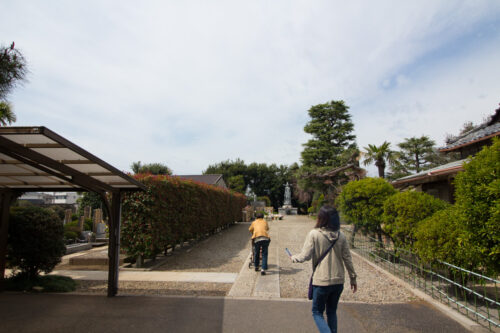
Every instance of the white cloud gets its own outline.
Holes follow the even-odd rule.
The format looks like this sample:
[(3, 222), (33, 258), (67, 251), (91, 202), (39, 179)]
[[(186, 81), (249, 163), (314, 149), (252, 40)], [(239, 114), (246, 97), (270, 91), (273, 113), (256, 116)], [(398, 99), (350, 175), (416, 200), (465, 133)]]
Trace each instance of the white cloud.
[(351, 108), (360, 146), (400, 141), (405, 137), (428, 134), (440, 144), (446, 132), (456, 132), (466, 120), (478, 121), (494, 109), (499, 101), (498, 62), (500, 50), (498, 17), (500, 5), (493, 1), (454, 3), (443, 1), (424, 1), (412, 4), (396, 1), (379, 1), (375, 4), (351, 2), (256, 1), (252, 2), (225, 1), (141, 2), (46, 2), (25, 1), (0, 4), (0, 28), (6, 45), (13, 39), (26, 56), (31, 70), (30, 81), (11, 96), (19, 119), (16, 125), (45, 125), (120, 169), (126, 170), (133, 161), (166, 163), (177, 173), (199, 173), (211, 163), (240, 157), (248, 162), (291, 163), (298, 161), (306, 136), (302, 129), (308, 120), (307, 111), (311, 105), (342, 98)]

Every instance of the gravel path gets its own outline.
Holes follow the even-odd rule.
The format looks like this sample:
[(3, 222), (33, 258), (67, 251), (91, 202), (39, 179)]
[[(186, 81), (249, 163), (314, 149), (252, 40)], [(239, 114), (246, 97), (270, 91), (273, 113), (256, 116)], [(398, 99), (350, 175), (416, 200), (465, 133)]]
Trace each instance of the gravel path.
[[(350, 290), (349, 279), (346, 271), (346, 279), (343, 292), (341, 297), (341, 301), (374, 303), (390, 303), (409, 302), (417, 298), (407, 289), (370, 265), (363, 259), (353, 254), (353, 262), (357, 275), (358, 291), (353, 294)], [(280, 289), (282, 298), (306, 298), (309, 281), (312, 271), (312, 265), (310, 261), (303, 263), (292, 263), (284, 251), (280, 251)], [(297, 253), (301, 251), (305, 237), (309, 231), (314, 227), (315, 222), (304, 217), (289, 217), (285, 223), (278, 225), (280, 238), (280, 244), (283, 248), (288, 247), (292, 253)]]
[[(196, 244), (176, 250), (174, 254), (158, 258), (152, 270), (156, 271), (226, 272), (237, 273), (241, 270), (250, 251), (248, 224), (236, 224), (218, 234), (212, 236)], [(299, 264), (292, 264), (284, 250), (287, 246), (292, 253), (300, 252), (306, 235), (314, 225), (314, 221), (305, 216), (287, 216), (284, 220), (270, 222), (270, 228), (274, 229), (272, 234), (278, 234), (272, 240), (279, 248), (278, 261), (280, 268), (279, 275), (280, 293), (282, 298), (306, 298), (309, 280), (312, 269), (311, 262)], [(353, 260), (358, 279), (358, 292), (354, 294), (349, 290), (348, 278), (340, 301), (374, 303), (399, 303), (411, 301), (417, 299), (409, 290), (370, 265), (363, 259), (353, 254)], [(222, 296), (227, 295), (232, 285), (224, 283), (191, 283), (169, 282), (123, 282), (119, 283), (120, 294)], [(106, 294), (106, 282), (86, 281), (80, 281), (76, 292)]]
[(250, 246), (248, 225), (244, 224), (235, 224), (229, 228), (202, 241), (191, 246), (176, 250), (173, 255), (157, 258), (158, 263), (153, 269), (156, 271), (181, 271), (204, 272), (225, 272), (238, 273), (250, 250)]

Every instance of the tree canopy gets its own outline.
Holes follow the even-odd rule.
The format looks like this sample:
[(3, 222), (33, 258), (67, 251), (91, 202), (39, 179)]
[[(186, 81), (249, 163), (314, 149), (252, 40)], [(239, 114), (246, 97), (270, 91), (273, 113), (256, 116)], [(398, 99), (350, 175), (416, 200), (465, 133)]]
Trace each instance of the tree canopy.
[(153, 163), (143, 164), (142, 165), (140, 161), (136, 162), (133, 162), (131, 166), (132, 171), (136, 174), (145, 174), (149, 173), (155, 175), (172, 175), (172, 172), (170, 168), (164, 164), (160, 163)]
[(364, 147), (365, 153), (364, 151), (365, 159), (363, 162), (365, 166), (374, 163), (378, 169), (379, 177), (385, 178), (385, 170), (387, 163), (393, 166), (396, 162), (396, 153), (390, 149), (390, 143), (384, 140), (384, 143), (378, 147), (374, 145), (370, 144), (366, 147)]
[(381, 178), (371, 178), (367, 177), (358, 181), (352, 181), (343, 187), (342, 191), (336, 201), (337, 206), (340, 210), (342, 215), (346, 222), (354, 224), (357, 227), (369, 232), (376, 234), (381, 238), (381, 234), (382, 230), (381, 226), (383, 209), (385, 200), (396, 193), (396, 190), (385, 180)]
[(0, 46), (0, 124), (4, 126), (16, 121), (16, 116), (12, 110), (12, 106), (6, 99), (7, 96), (15, 86), (24, 81), (27, 73), (27, 68), (26, 61), (21, 52), (15, 48), (15, 44), (14, 42), (8, 47)]
[(283, 203), (284, 193), (284, 186), (287, 182), (292, 183), (294, 182), (292, 175), (297, 166), (291, 166), (260, 163), (252, 163), (248, 165), (240, 158), (235, 160), (227, 160), (207, 167), (203, 174), (222, 174), (228, 184), (229, 188), (240, 193), (244, 193), (247, 186), (249, 185), (257, 196), (267, 196), (271, 201), (272, 206), (276, 208), (280, 207)]
[(355, 142), (356, 137), (353, 133), (354, 127), (348, 110), (349, 108), (344, 101), (333, 101), (326, 103), (313, 106), (307, 111), (311, 119), (304, 127), (305, 132), (312, 135), (311, 139), (303, 145), (304, 149), (301, 154), (302, 162), (304, 166), (308, 167), (312, 166), (319, 167), (337, 167), (342, 165), (346, 160), (345, 151), (358, 149)]

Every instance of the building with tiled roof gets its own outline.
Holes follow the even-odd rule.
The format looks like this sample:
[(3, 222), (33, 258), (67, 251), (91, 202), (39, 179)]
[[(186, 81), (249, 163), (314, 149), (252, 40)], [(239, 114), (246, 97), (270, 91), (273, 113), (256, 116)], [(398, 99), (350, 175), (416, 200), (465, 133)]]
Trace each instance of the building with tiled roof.
[(460, 152), (461, 160), (456, 161), (449, 163), (415, 174), (400, 178), (392, 182), (393, 186), (398, 189), (403, 190), (411, 188), (428, 193), (443, 200), (450, 202), (454, 202), (454, 190), (453, 181), (457, 173), (463, 170), (463, 165), (469, 156), (473, 156), (479, 152), (484, 146), (491, 144), (492, 138), (500, 136), (500, 108), (498, 108), (488, 121), (461, 135), (449, 141), (447, 146), (439, 149), (442, 152)]
[(210, 185), (212, 185), (227, 189), (228, 187), (223, 178), (223, 174), (207, 174), (205, 175), (177, 175), (180, 179), (187, 180), (191, 180), (197, 182), (204, 183)]
[(469, 156), (474, 155), (480, 151), (483, 146), (491, 144), (491, 138), (500, 136), (500, 108), (498, 108), (493, 116), (486, 122), (463, 134), (449, 141), (447, 146), (439, 149), (442, 152), (460, 152), (461, 158), (465, 158)]

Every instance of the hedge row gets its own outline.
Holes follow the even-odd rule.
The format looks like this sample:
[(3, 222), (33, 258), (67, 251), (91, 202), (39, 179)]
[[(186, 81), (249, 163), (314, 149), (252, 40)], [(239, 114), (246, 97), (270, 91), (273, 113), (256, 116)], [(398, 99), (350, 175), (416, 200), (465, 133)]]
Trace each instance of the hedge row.
[(135, 178), (147, 185), (147, 190), (128, 194), (124, 197), (122, 205), (122, 226), (121, 241), (122, 247), (127, 253), (135, 258), (140, 257), (153, 257), (170, 247), (190, 239), (201, 237), (218, 229), (241, 219), (242, 210), (246, 203), (245, 196), (217, 187), (164, 175), (136, 175)]
[(336, 202), (346, 222), (354, 224), (355, 228), (376, 234), (379, 230), (389, 236), (396, 247), (403, 248), (416, 252), (419, 257), (427, 262), (442, 260), (469, 270), (473, 270), (495, 277), (500, 273), (500, 139), (494, 139), (492, 145), (484, 148), (474, 157), (468, 159), (464, 164), (464, 171), (457, 174), (454, 182), (455, 188), (455, 203), (451, 205), (426, 193), (410, 191), (396, 193), (385, 180), (368, 178), (348, 183), (343, 189)]

